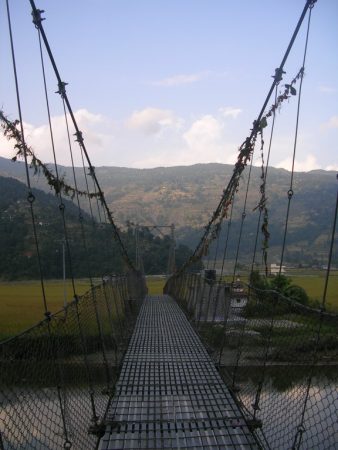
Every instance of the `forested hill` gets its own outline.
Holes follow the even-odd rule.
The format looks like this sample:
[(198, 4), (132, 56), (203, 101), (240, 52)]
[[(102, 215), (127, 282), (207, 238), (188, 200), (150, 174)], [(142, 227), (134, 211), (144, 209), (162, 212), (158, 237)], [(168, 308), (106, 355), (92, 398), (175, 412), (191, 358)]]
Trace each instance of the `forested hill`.
[[(221, 164), (199, 164), (191, 166), (145, 169), (137, 169), (113, 167), (96, 167), (96, 173), (117, 223), (122, 226), (129, 220), (143, 224), (176, 224), (178, 238), (183, 242), (193, 247), (196, 243), (202, 228), (207, 222), (232, 174), (233, 166)], [(327, 245), (336, 193), (336, 172), (317, 170), (309, 172), (296, 172), (294, 179), (294, 193), (291, 209), (288, 242), (288, 257), (292, 260), (305, 260), (314, 259), (321, 262), (327, 252)], [(271, 238), (271, 256), (277, 255), (280, 247), (287, 203), (287, 193), (290, 181), (290, 172), (283, 169), (269, 168), (267, 189)], [(249, 248), (256, 228), (256, 220), (251, 213), (258, 201), (261, 169), (253, 166), (247, 208), (245, 246)], [(24, 165), (0, 158), (0, 175), (9, 176), (24, 180)], [(246, 170), (241, 180), (242, 188), (236, 201), (234, 211), (234, 222), (238, 222), (241, 216), (248, 170)], [(41, 175), (33, 178), (41, 189), (48, 189)], [(70, 168), (61, 167), (60, 171), (70, 180)], [(78, 168), (77, 173), (83, 187), (82, 168)], [(231, 242), (235, 241), (235, 234)]]
[[(1, 250), (0, 267), (0, 279), (38, 278), (39, 274), (30, 208), (27, 199), (27, 189), (25, 185), (16, 179), (0, 176), (0, 246)], [(74, 277), (88, 277), (90, 272), (92, 276), (101, 276), (105, 274), (118, 273), (123, 271), (124, 267), (117, 244), (113, 241), (112, 232), (110, 225), (95, 223), (87, 213), (81, 211), (86, 239), (86, 246), (90, 255), (91, 267), (89, 268), (87, 262), (86, 251), (82, 237), (78, 207), (71, 201), (63, 199), (65, 206), (65, 214)], [(38, 189), (33, 189), (33, 193), (36, 199), (33, 208), (44, 276), (48, 278), (62, 278), (62, 244), (64, 237), (64, 230), (56, 196), (50, 193), (46, 193)], [(169, 253), (171, 243), (169, 237), (156, 237), (147, 230), (141, 230), (139, 238), (143, 252), (143, 262), (146, 273), (166, 273)], [(135, 238), (132, 228), (120, 233), (131, 259), (135, 254)], [(177, 264), (182, 264), (192, 252), (183, 245), (178, 245), (177, 250)], [(70, 277), (70, 270), (69, 261), (67, 256), (66, 274)], [(111, 241), (111, 246), (107, 245)]]

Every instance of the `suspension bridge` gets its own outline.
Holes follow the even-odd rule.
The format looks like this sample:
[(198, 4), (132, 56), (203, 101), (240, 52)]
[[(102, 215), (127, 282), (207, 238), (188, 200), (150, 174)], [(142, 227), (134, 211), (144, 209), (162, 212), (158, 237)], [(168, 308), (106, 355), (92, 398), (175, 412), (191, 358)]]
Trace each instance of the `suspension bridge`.
[[(268, 167), (277, 109), (286, 108), (288, 101), (298, 101), (293, 161), (297, 150), (298, 121), (312, 11), (316, 2), (307, 0), (282, 61), (274, 73), (272, 84), (249, 134), (240, 147), (233, 171), (191, 257), (180, 267), (175, 268), (175, 245), (170, 247), (167, 279), (163, 295), (149, 297), (142, 268), (142, 252), (136, 227), (136, 263), (130, 255), (105, 198), (76, 119), (43, 25), (43, 12), (30, 0), (33, 20), (37, 33), (54, 165), (52, 171), (26, 142), (10, 4), (6, 1), (9, 34), (19, 120), (12, 121), (3, 110), (0, 116), (2, 131), (14, 148), (14, 160), (21, 157), (25, 164), (28, 206), (32, 224), (32, 239), (39, 267), (44, 318), (33, 327), (0, 343), (0, 449), (138, 449), (335, 449), (338, 441), (337, 349), (338, 315), (326, 311), (326, 297), (333, 257), (336, 227), (337, 200), (330, 213), (331, 232), (323, 297), (318, 309), (302, 304), (278, 288), (272, 289), (267, 280), (270, 236)], [(33, 190), (31, 168), (44, 176), (55, 194), (57, 214), (61, 217), (63, 240), (72, 282), (72, 300), (56, 313), (51, 313), (45, 287), (44, 268), (40, 255), (40, 235), (35, 216), (37, 200)], [(85, 189), (81, 190), (73, 167), (73, 181), (68, 181), (59, 174), (45, 71), (47, 60), (55, 74), (72, 162), (75, 143), (83, 162)], [(103, 274), (100, 281), (94, 278), (83, 208), (90, 210), (92, 226), (109, 228), (109, 240), (103, 246), (117, 245), (124, 269), (122, 274)], [(66, 196), (70, 196), (78, 209), (81, 243), (87, 256), (87, 270), (90, 288), (86, 294), (79, 295), (76, 286), (65, 203)], [(249, 279), (245, 282), (238, 279), (238, 268), (244, 249), (240, 247), (248, 213), (256, 214), (257, 225)], [(245, 193), (235, 258), (231, 275), (225, 272), (233, 209), (240, 189)], [(292, 78), (285, 83), (284, 65), (304, 21), (307, 28), (303, 60)], [(248, 195), (251, 191), (250, 179), (253, 155), (257, 146), (262, 158), (260, 188), (255, 199), (255, 211), (249, 211)], [(279, 276), (284, 262), (291, 208), (295, 188), (293, 168), (288, 191)], [(295, 380), (300, 367), (305, 375), (288, 389), (273, 390), (272, 377)], [(321, 387), (317, 378), (324, 366), (334, 369)], [(196, 263), (208, 259), (206, 271), (196, 270)], [(263, 134), (270, 132), (268, 154), (265, 149)], [(173, 243), (174, 225), (152, 225), (171, 229)], [(245, 169), (248, 173), (245, 186), (242, 175)], [(221, 261), (221, 267), (216, 270), (216, 261)]]

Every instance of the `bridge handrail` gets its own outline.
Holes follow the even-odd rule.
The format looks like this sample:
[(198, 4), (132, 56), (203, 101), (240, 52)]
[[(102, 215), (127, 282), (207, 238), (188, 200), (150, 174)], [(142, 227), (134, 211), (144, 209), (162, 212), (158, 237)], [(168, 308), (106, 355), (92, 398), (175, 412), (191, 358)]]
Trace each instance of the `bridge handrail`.
[[(104, 428), (104, 422), (113, 394), (122, 359), (128, 344), (139, 309), (146, 293), (144, 279), (140, 273), (130, 273), (125, 275), (110, 277), (101, 283), (96, 285), (61, 309), (24, 331), (0, 343), (0, 405), (2, 412), (0, 416), (0, 447), (8, 445), (22, 443), (23, 447), (31, 448), (37, 441), (42, 448), (69, 448), (70, 443), (76, 448), (94, 448)], [(40, 416), (53, 418), (53, 420), (39, 421)]]

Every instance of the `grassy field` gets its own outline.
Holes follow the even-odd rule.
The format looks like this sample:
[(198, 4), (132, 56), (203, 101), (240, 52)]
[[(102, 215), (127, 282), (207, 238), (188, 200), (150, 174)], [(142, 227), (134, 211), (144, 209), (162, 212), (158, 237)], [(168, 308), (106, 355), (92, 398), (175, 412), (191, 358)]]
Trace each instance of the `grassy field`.
[[(293, 283), (300, 286), (304, 288), (308, 294), (311, 300), (317, 300), (321, 301), (323, 295), (325, 280), (324, 274), (311, 275), (297, 274), (286, 274), (291, 278)], [(330, 277), (328, 285), (326, 300), (326, 306), (328, 310), (338, 311), (338, 277), (337, 273)]]
[[(39, 281), (17, 281), (13, 282), (0, 282), (0, 336), (15, 334), (33, 325), (44, 318), (44, 308), (41, 287)], [(63, 281), (55, 280), (45, 281), (45, 289), (48, 308), (49, 312), (56, 312), (63, 307), (64, 297), (64, 288)], [(80, 280), (76, 282), (76, 292), (80, 295), (86, 292), (89, 288), (89, 282), (84, 280)], [(68, 302), (72, 300), (72, 287), (70, 282), (67, 282), (66, 289)]]
[(151, 295), (160, 295), (163, 293), (163, 289), (166, 281), (166, 278), (162, 276), (147, 276), (147, 280), (148, 294)]
[[(16, 334), (34, 325), (40, 320), (44, 319), (44, 307), (40, 281), (31, 281), (0, 282), (0, 339), (2, 337)], [(58, 311), (63, 307), (64, 297), (64, 288), (62, 280), (50, 280), (45, 282), (46, 297), (48, 305), (48, 310), (53, 313)], [(158, 295), (162, 294), (166, 278), (158, 276), (147, 277), (147, 282), (149, 295)], [(80, 295), (86, 292), (90, 286), (88, 281), (79, 279), (76, 283), (76, 292)], [(66, 286), (67, 298), (68, 302), (72, 300), (72, 287), (69, 280)]]
[[(0, 337), (15, 334), (33, 325), (44, 318), (44, 311), (40, 283), (37, 281), (18, 281), (14, 282), (0, 282)], [(294, 284), (302, 286), (308, 293), (311, 299), (322, 299), (325, 277), (324, 272), (320, 271), (307, 274), (304, 270), (285, 274), (292, 278)], [(45, 286), (49, 312), (55, 312), (61, 309), (63, 305), (63, 281), (53, 280), (55, 281), (46, 281)], [(338, 311), (338, 273), (334, 272), (330, 278), (327, 296), (327, 306), (330, 311)], [(147, 281), (148, 291), (149, 295), (158, 295), (162, 294), (166, 278), (161, 276), (148, 276)], [(80, 295), (87, 291), (89, 287), (88, 281), (80, 280), (76, 282), (76, 292)], [(67, 298), (69, 302), (72, 298), (72, 291), (70, 281), (67, 284)]]

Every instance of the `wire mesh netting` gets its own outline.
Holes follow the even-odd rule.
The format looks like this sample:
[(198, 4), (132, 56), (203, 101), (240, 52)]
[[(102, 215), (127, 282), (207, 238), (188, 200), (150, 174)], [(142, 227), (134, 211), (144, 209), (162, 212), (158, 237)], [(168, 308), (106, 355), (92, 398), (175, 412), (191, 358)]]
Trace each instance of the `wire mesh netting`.
[(1, 409), (0, 414), (0, 449), (51, 449), (69, 448), (80, 449), (95, 448), (104, 430), (104, 422), (113, 394), (122, 359), (141, 304), (145, 294), (144, 279), (132, 272), (126, 276), (116, 277), (106, 277), (105, 281), (71, 303), (61, 311), (50, 316), (32, 328), (17, 336), (0, 343), (0, 379), (1, 383), (0, 396)]
[(260, 440), (263, 448), (284, 449), (335, 449), (338, 441), (338, 370), (338, 315), (309, 307), (292, 300), (275, 291), (261, 290), (237, 281), (229, 283), (200, 275), (186, 273), (168, 280), (166, 292), (173, 296), (185, 311), (211, 353), (226, 383), (242, 406), (248, 422)]

